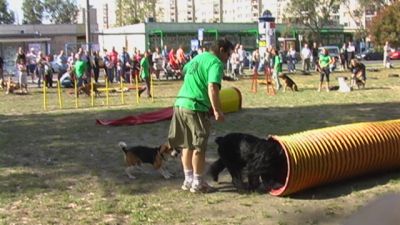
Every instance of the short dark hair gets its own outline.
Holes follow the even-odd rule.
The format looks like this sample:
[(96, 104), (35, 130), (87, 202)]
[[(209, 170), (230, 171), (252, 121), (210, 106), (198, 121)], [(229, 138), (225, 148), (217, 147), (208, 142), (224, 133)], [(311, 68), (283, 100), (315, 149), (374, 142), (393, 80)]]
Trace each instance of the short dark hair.
[(220, 50), (218, 49), (223, 48), (225, 52), (227, 52), (234, 49), (234, 45), (228, 40), (226, 38), (222, 38), (214, 42), (214, 43), (211, 47), (211, 51), (215, 52), (219, 52)]

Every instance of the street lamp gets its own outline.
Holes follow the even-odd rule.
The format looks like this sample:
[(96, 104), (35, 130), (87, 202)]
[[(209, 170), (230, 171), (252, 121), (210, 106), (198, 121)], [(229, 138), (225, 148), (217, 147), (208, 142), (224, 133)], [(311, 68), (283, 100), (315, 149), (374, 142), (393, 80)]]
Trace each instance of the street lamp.
[(86, 30), (86, 41), (88, 53), (90, 56), (91, 52), (91, 46), (90, 42), (91, 44), (90, 37), (90, 17), (89, 8), (90, 10), (89, 0), (86, 0), (86, 14), (85, 12), (86, 20), (85, 28)]

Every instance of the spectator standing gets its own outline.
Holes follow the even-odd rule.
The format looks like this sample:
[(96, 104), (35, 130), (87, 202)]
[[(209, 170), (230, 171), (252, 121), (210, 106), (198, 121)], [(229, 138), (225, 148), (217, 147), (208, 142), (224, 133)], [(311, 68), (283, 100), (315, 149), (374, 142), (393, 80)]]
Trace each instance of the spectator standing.
[(153, 96), (151, 96), (150, 83), (150, 65), (147, 51), (145, 51), (143, 56), (140, 62), (140, 73), (139, 71), (140, 76), (145, 83), (145, 86), (141, 88), (141, 89), (139, 92), (139, 97), (145, 91), (147, 91), (147, 95), (149, 98)]
[(235, 48), (230, 56), (230, 60), (232, 72), (232, 77), (236, 80), (240, 79), (239, 78), (240, 61), (239, 58), (238, 48)]
[(242, 75), (243, 75), (244, 71), (244, 62), (246, 58), (246, 51), (244, 49), (243, 45), (239, 45), (238, 51), (236, 52), (238, 52), (239, 60), (239, 74)]
[(75, 62), (75, 53), (71, 51), (70, 55), (67, 60), (68, 68), (70, 70), (72, 70), (73, 66)]
[(347, 68), (350, 68), (350, 61), (355, 58), (355, 47), (351, 41), (348, 42), (347, 51)]
[(153, 67), (155, 75), (157, 79), (160, 79), (160, 72), (163, 68), (163, 56), (162, 56), (158, 47), (156, 47), (154, 52), (152, 54)]
[(228, 59), (233, 46), (230, 41), (226, 40), (218, 40), (212, 47), (210, 52), (205, 52), (197, 56), (186, 65), (184, 69), (186, 75), (182, 86), (178, 94), (174, 107), (173, 115), (170, 126), (168, 137), (170, 145), (174, 148), (181, 148), (183, 149), (181, 158), (185, 177), (181, 189), (196, 192), (206, 193), (215, 191), (203, 178), (205, 166), (205, 158), (207, 146), (211, 125), (208, 112), (212, 109), (215, 120), (222, 122), (224, 121), (224, 115), (222, 111), (219, 96), (224, 69), (224, 65)]
[(94, 51), (93, 54), (93, 64), (94, 62), (93, 69), (94, 79), (97, 84), (98, 82), (100, 71), (100, 66), (101, 68), (100, 61), (101, 61), (100, 58), (99, 53), (98, 51)]
[(252, 56), (252, 66), (253, 74), (254, 76), (258, 76), (258, 69), (260, 62), (260, 56), (259, 49), (257, 48), (253, 51)]
[(45, 71), (46, 60), (44, 54), (40, 51), (39, 50), (36, 65), (37, 67), (36, 72), (37, 72), (36, 75), (38, 79), (37, 84), (38, 84), (38, 88), (42, 87), (41, 86), (42, 79), (44, 79)]
[(16, 63), (17, 68), (18, 80), (20, 85), (21, 93), (25, 93), (24, 94), (28, 93), (27, 88), (28, 85), (27, 80), (27, 65), (26, 56), (22, 48), (20, 46), (17, 54)]
[(389, 43), (387, 40), (383, 49), (384, 56), (383, 57), (383, 64), (384, 68), (391, 68), (393, 67), (390, 60), (390, 53), (392, 52), (392, 48), (391, 48)]
[(312, 51), (311, 49), (312, 53), (311, 64), (312, 69), (316, 71), (317, 69), (317, 65), (319, 58), (319, 47), (317, 43), (315, 42), (313, 42)]
[[(131, 61), (129, 53), (127, 52), (125, 47), (123, 47), (122, 50), (121, 57), (120, 55), (121, 67), (121, 75), (125, 82), (130, 83), (130, 67)], [(117, 78), (117, 80), (122, 82), (121, 78)]]
[(4, 80), (4, 70), (3, 72), (4, 65), (4, 61), (2, 57), (0, 55), (0, 85)]
[(340, 53), (339, 57), (342, 71), (344, 71), (349, 68), (346, 66), (348, 65), (347, 58), (347, 48), (346, 43), (343, 43), (341, 50), (340, 48)]
[(294, 46), (290, 46), (290, 47), (287, 53), (287, 57), (288, 71), (291, 72), (295, 72), (296, 70), (295, 63), (296, 65), (296, 50), (292, 47)]
[(105, 74), (107, 78), (108, 82), (113, 83), (114, 77), (114, 72), (113, 74), (114, 66), (115, 66), (111, 60), (108, 54), (106, 49), (103, 49), (104, 53), (103, 58)]
[(31, 48), (29, 53), (27, 55), (27, 76), (31, 76), (32, 82), (33, 83), (34, 83), (36, 67), (37, 56), (34, 48)]
[(309, 48), (307, 42), (302, 49), (301, 51), (302, 65), (302, 69), (304, 73), (308, 73), (310, 70), (310, 61), (312, 54), (311, 50)]
[[(112, 47), (111, 53), (110, 51), (108, 55), (110, 61), (112, 62), (112, 66), (110, 70), (111, 70), (112, 75), (110, 76), (114, 79), (115, 78), (117, 78), (117, 69), (118, 57), (118, 53), (115, 49), (115, 47)], [(112, 81), (110, 80), (110, 82), (114, 82)]]
[(182, 69), (184, 65), (186, 62), (186, 58), (182, 45), (180, 45), (176, 52), (176, 58), (180, 68)]

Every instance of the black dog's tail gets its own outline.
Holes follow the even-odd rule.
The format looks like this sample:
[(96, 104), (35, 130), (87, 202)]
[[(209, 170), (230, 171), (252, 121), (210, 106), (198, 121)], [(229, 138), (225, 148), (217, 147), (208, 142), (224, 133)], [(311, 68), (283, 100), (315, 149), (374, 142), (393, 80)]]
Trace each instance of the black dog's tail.
[(214, 181), (216, 182), (218, 181), (218, 177), (219, 175), (225, 168), (226, 167), (221, 158), (215, 161), (215, 162), (211, 164), (209, 169), (209, 173)]
[(120, 141), (118, 145), (119, 145), (122, 150), (126, 153), (127, 153), (128, 147), (126, 143), (122, 141)]

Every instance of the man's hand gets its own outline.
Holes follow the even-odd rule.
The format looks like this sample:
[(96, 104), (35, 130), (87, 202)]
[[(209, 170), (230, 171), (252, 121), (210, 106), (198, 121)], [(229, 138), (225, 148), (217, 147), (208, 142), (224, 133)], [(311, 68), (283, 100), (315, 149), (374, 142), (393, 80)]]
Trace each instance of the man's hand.
[(224, 122), (224, 113), (221, 111), (214, 111), (214, 116), (216, 121), (219, 122)]

